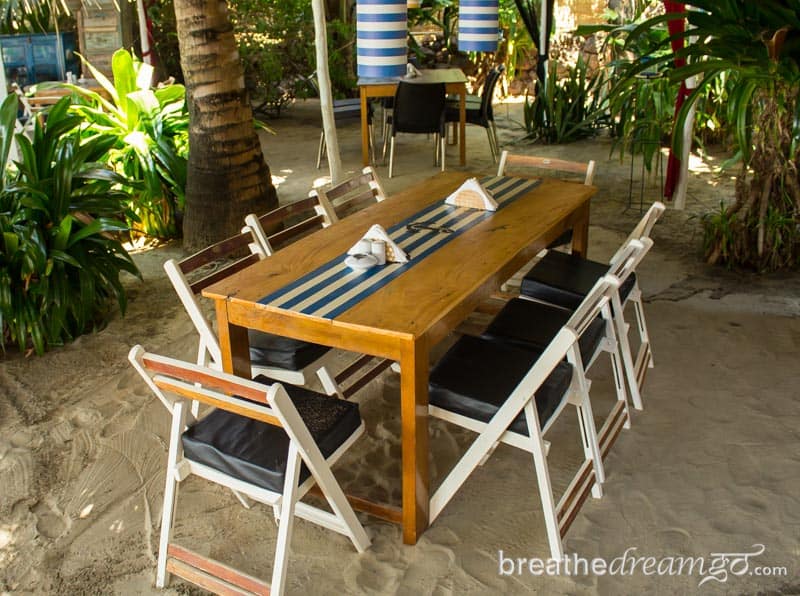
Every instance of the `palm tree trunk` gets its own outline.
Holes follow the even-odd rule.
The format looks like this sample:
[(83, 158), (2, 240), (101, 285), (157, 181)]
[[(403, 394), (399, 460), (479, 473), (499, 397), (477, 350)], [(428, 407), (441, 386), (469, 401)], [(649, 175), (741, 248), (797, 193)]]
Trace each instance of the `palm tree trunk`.
[(189, 141), (190, 145), (186, 192), (186, 211), (183, 224), (184, 246), (189, 250), (197, 250), (236, 232), (242, 224), (244, 216), (251, 212), (262, 213), (277, 206), (277, 197), (253, 122), (253, 114), (244, 85), (243, 71), (225, 0), (175, 0), (174, 4), (181, 61), (187, 92), (190, 117)]

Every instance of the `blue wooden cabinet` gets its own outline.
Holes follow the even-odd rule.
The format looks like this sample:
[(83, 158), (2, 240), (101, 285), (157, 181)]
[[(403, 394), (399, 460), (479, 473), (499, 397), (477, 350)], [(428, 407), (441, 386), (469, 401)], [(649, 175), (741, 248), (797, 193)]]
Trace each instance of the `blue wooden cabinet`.
[(75, 33), (57, 33), (0, 35), (0, 47), (2, 51), (7, 83), (17, 82), (22, 87), (44, 81), (65, 80), (67, 71), (71, 72), (77, 77), (80, 73), (78, 58), (75, 54)]

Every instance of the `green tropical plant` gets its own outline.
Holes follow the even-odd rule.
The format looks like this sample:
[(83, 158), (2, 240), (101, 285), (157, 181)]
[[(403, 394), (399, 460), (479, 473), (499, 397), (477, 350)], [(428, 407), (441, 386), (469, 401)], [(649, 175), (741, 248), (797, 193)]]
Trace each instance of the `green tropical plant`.
[[(732, 127), (743, 166), (737, 181), (735, 201), (726, 208), (725, 218), (711, 217), (704, 220), (708, 262), (766, 270), (796, 266), (800, 260), (800, 184), (797, 179), (800, 162), (800, 110), (798, 104), (800, 85), (800, 0), (729, 0), (725, 2), (710, 0), (691, 0), (686, 13), (661, 15), (643, 22), (629, 34), (629, 44), (653, 28), (661, 26), (669, 19), (687, 17), (688, 29), (678, 36), (687, 44), (675, 57), (688, 59), (688, 65), (669, 71), (670, 80), (676, 83), (696, 75), (703, 77), (676, 116), (675, 132), (681, 132), (691, 105), (721, 76), (734, 76), (737, 84), (727, 96), (727, 119)], [(613, 94), (623, 93), (633, 82), (637, 73), (674, 58), (668, 54), (661, 56), (656, 51), (640, 58), (613, 90)], [(680, 151), (681, 135), (673, 133), (673, 146)]]
[(0, 33), (7, 34), (42, 33), (71, 30), (75, 28), (75, 19), (65, 7), (59, 3), (54, 3), (44, 0), (5, 0), (0, 6)]
[[(39, 355), (49, 347), (61, 344), (101, 324), (109, 313), (109, 306), (115, 301), (122, 313), (126, 309), (126, 294), (119, 277), (122, 270), (140, 276), (133, 261), (113, 234), (127, 229), (115, 216), (124, 210), (125, 193), (119, 189), (127, 180), (101, 163), (117, 139), (112, 135), (98, 134), (86, 138), (81, 133), (82, 117), (70, 113), (70, 99), (65, 97), (48, 112), (46, 123), (40, 117), (35, 123), (32, 140), (21, 134), (15, 135), (21, 159), (3, 172), (3, 185), (0, 197), (0, 346), (15, 342), (23, 352), (31, 346)], [(0, 160), (6, 165), (11, 147), (17, 109), (17, 97), (11, 94), (0, 106)]]
[(175, 215), (184, 211), (188, 149), (188, 117), (184, 85), (174, 84), (152, 88), (153, 67), (141, 62), (123, 48), (115, 52), (112, 58), (113, 83), (89, 63), (84, 62), (110, 99), (94, 91), (78, 86), (72, 86), (73, 90), (87, 100), (73, 104), (72, 111), (87, 121), (86, 134), (112, 135), (116, 141), (109, 151), (109, 164), (119, 173), (131, 180), (142, 180), (145, 186), (135, 189), (130, 186), (129, 207), (134, 217), (128, 224), (143, 234), (163, 239), (176, 237), (180, 232)]
[(574, 66), (567, 65), (563, 67), (565, 74), (559, 77), (559, 73), (562, 68), (557, 60), (550, 61), (547, 83), (543, 86), (537, 81), (536, 96), (531, 103), (526, 96), (526, 104), (524, 108), (525, 128), (529, 135), (549, 143), (565, 143), (589, 136), (595, 132), (601, 119), (606, 115), (605, 100), (603, 92), (604, 80), (602, 71), (589, 74), (585, 61), (580, 57)]

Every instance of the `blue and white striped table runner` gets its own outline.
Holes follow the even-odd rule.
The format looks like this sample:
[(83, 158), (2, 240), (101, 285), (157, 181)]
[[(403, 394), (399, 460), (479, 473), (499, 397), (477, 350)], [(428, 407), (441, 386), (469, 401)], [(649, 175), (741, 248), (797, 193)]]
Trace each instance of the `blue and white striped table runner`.
[[(410, 269), (429, 255), (474, 226), (492, 216), (494, 212), (446, 205), (443, 199), (387, 229), (388, 236), (409, 254), (409, 261), (403, 264), (391, 263), (384, 266), (377, 266), (363, 272), (354, 271), (344, 264), (345, 255), (341, 255), (275, 292), (261, 299), (259, 303), (318, 317), (333, 319)], [(523, 178), (494, 176), (481, 179), (481, 184), (492, 192), (500, 210), (540, 184), (540, 180)], [(405, 226), (415, 223), (451, 228), (454, 233), (443, 233), (425, 230), (410, 233)]]

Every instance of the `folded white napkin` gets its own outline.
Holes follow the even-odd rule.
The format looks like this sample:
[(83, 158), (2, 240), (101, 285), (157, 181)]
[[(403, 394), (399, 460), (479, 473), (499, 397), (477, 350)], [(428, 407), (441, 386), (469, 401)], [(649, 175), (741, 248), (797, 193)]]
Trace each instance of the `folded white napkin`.
[(446, 198), (445, 203), (456, 206), (495, 211), (497, 210), (498, 205), (491, 193), (480, 184), (476, 178), (469, 178), (455, 191)]
[[(386, 245), (386, 263), (406, 263), (409, 259), (407, 253), (400, 248), (394, 241), (390, 239), (385, 229), (379, 223), (371, 226), (361, 239), (369, 241), (382, 240)], [(348, 250), (347, 254), (351, 255), (362, 252), (357, 243)]]

